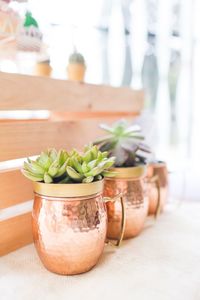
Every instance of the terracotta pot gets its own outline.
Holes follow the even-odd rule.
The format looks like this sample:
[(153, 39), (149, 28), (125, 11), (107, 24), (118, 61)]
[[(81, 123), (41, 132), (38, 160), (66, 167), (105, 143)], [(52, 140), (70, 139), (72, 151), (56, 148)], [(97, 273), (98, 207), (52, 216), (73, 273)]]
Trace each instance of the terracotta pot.
[(50, 65), (49, 64), (49, 63), (42, 62), (38, 62), (35, 66), (34, 73), (35, 75), (40, 76), (50, 77), (51, 75), (52, 69)]
[(157, 161), (159, 162), (151, 163), (149, 164), (147, 170), (148, 191), (149, 203), (149, 215), (153, 214), (157, 216), (160, 212), (162, 212), (166, 203), (168, 191), (168, 174), (167, 167), (165, 162), (161, 162)]
[[(116, 172), (116, 178), (106, 178), (104, 188), (104, 195), (111, 197), (121, 192), (124, 202), (126, 215), (126, 219), (124, 235), (124, 239), (132, 238), (136, 236), (142, 231), (148, 212), (148, 199), (146, 191), (145, 177), (146, 171), (146, 165), (142, 166), (127, 168), (116, 168), (112, 170)], [(108, 219), (108, 226), (107, 237), (112, 239), (116, 239), (120, 232), (121, 216), (121, 209), (120, 204), (117, 200), (115, 203), (107, 203)]]
[(54, 184), (34, 183), (34, 190), (35, 194), (33, 211), (32, 215), (33, 233), (33, 237), (36, 249), (42, 262), (47, 269), (55, 273), (71, 275), (86, 272), (96, 265), (103, 251), (105, 243), (107, 228), (107, 215), (105, 202), (102, 196), (103, 186), (103, 181), (100, 181), (87, 184)]
[(85, 65), (78, 63), (69, 63), (67, 69), (67, 75), (69, 80), (75, 81), (79, 81), (83, 82), (84, 81), (85, 73), (86, 68)]

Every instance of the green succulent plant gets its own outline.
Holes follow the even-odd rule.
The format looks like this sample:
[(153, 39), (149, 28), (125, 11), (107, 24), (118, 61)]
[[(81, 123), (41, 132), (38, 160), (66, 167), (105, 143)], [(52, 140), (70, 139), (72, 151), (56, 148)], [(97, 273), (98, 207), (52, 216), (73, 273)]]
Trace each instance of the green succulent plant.
[(57, 151), (54, 149), (50, 149), (48, 150), (43, 152), (38, 156), (36, 160), (32, 160), (28, 158), (23, 167), (22, 172), (26, 177), (33, 181), (39, 181), (47, 183), (50, 183), (62, 180), (66, 176), (66, 172), (67, 160), (69, 156), (67, 152), (65, 150), (61, 150)]
[(66, 170), (68, 175), (70, 179), (76, 182), (83, 182), (88, 183), (96, 180), (100, 180), (104, 177), (103, 176), (107, 174), (109, 168), (114, 164), (115, 158), (113, 157), (108, 158), (108, 153), (106, 152), (102, 152), (98, 150), (97, 146), (86, 146), (82, 155), (75, 150), (73, 150), (68, 161)]
[(108, 134), (100, 138), (95, 141), (94, 144), (99, 146), (100, 151), (107, 151), (109, 156), (115, 156), (116, 158), (115, 163), (115, 167), (129, 167), (134, 166), (145, 163), (147, 159), (147, 153), (151, 153), (150, 148), (145, 144), (141, 142), (144, 138), (141, 132), (141, 128), (136, 124), (130, 125), (126, 120), (121, 120), (115, 123), (111, 127), (105, 124), (101, 124), (100, 127)]
[(109, 157), (107, 152), (102, 152), (95, 146), (90, 145), (85, 147), (83, 153), (78, 152), (77, 150), (73, 150), (69, 153), (64, 150), (59, 150), (58, 153), (55, 149), (51, 149), (41, 153), (36, 160), (29, 159), (24, 164), (22, 171), (25, 176), (33, 181), (36, 181), (48, 183), (89, 183), (95, 181), (100, 180), (106, 175), (110, 174), (108, 170), (114, 163), (115, 159), (114, 157)]

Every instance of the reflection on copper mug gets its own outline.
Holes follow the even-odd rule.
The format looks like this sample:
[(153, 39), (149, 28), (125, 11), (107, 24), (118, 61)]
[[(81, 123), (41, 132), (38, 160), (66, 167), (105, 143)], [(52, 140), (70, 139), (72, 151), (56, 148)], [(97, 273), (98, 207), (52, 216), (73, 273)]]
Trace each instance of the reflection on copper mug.
[[(112, 178), (106, 178), (104, 188), (104, 195), (107, 196), (112, 197), (116, 194), (121, 193), (123, 196), (126, 214), (126, 221), (124, 235), (124, 239), (131, 238), (136, 236), (142, 231), (148, 212), (148, 199), (146, 191), (146, 184), (144, 179), (145, 177), (146, 166), (137, 166), (139, 167), (125, 168), (117, 168), (113, 169), (116, 173), (116, 177)], [(107, 203), (108, 219), (108, 229), (107, 234), (108, 238), (115, 239), (119, 236), (120, 231), (121, 217), (121, 209), (120, 204), (117, 200), (115, 203)]]
[[(88, 184), (54, 184), (34, 183), (35, 198), (32, 216), (33, 232), (34, 243), (40, 258), (46, 268), (51, 271), (59, 274), (68, 275), (77, 274), (89, 271), (98, 261), (103, 251), (105, 243), (107, 228), (107, 218), (106, 205), (102, 196), (103, 186), (103, 181), (99, 181)], [(121, 230), (121, 235), (123, 234)]]
[(160, 211), (161, 213), (163, 210), (167, 200), (168, 188), (168, 173), (166, 163), (158, 161), (159, 162), (153, 162), (148, 165), (147, 172), (148, 189), (149, 203), (149, 215), (153, 215), (151, 214), (158, 215)]

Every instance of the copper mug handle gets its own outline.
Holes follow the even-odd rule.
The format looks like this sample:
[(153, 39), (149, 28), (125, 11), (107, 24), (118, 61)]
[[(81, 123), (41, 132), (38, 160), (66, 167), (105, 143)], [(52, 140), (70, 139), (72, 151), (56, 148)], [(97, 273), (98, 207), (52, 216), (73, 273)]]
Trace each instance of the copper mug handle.
[(105, 203), (110, 202), (114, 202), (118, 199), (120, 198), (121, 207), (122, 215), (121, 225), (119, 238), (117, 239), (116, 243), (112, 242), (108, 240), (106, 243), (116, 247), (120, 246), (121, 243), (123, 239), (125, 230), (126, 220), (126, 213), (124, 201), (123, 196), (123, 194), (119, 194), (113, 197), (114, 198), (109, 197), (105, 197), (103, 198)]
[(161, 207), (161, 194), (160, 183), (158, 175), (156, 175), (152, 177), (149, 181), (151, 183), (155, 183), (157, 188), (158, 194), (158, 198), (155, 214), (155, 219), (157, 218), (160, 213)]

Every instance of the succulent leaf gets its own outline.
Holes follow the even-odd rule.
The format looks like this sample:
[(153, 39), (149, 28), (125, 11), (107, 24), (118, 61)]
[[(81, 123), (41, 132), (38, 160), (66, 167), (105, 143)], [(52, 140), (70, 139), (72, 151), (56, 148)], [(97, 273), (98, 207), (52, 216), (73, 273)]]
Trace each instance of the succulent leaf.
[(82, 165), (82, 167), (83, 173), (87, 173), (90, 169), (90, 168), (86, 162), (84, 161)]
[(88, 149), (88, 151), (84, 153), (83, 157), (83, 161), (85, 161), (87, 163), (91, 161), (92, 159), (93, 161), (93, 156), (90, 149), (89, 151)]
[(69, 174), (69, 177), (75, 180), (80, 180), (84, 177), (76, 171), (76, 170), (69, 166), (68, 165), (66, 169), (68, 176)]
[(103, 151), (105, 152), (98, 152), (101, 153), (102, 157), (103, 158), (107, 158), (108, 156), (108, 151)]
[(125, 134), (133, 133), (134, 131), (134, 133), (141, 132), (141, 127), (139, 125), (133, 124), (135, 125), (132, 125), (126, 128), (124, 131)]
[(66, 173), (66, 169), (67, 163), (66, 161), (60, 168), (57, 173), (56, 172), (55, 178), (58, 178), (62, 176)]
[(110, 133), (110, 135), (107, 135), (103, 137), (101, 137), (95, 140), (94, 145), (97, 145), (107, 141), (111, 141), (109, 140), (113, 137)]
[(39, 182), (43, 181), (43, 176), (39, 176), (38, 174), (38, 176), (33, 174), (30, 172), (24, 169), (22, 169), (22, 172), (24, 176), (33, 181), (38, 181)]
[(113, 133), (114, 132), (114, 128), (107, 126), (109, 125), (104, 124), (100, 124), (100, 128), (101, 128), (109, 133)]
[(48, 169), (50, 166), (53, 160), (52, 159), (48, 153), (48, 151), (46, 152), (42, 152), (38, 158), (36, 160), (40, 165), (42, 167), (46, 170), (48, 170)]
[(47, 183), (52, 183), (53, 181), (52, 177), (47, 173), (45, 173), (44, 176), (44, 182)]
[(99, 159), (95, 159), (91, 161), (87, 164), (88, 170), (85, 171), (87, 172), (95, 167), (96, 167), (96, 166), (98, 163)]
[(114, 140), (112, 139), (108, 142), (103, 143), (100, 147), (100, 150), (103, 152), (108, 152), (115, 148), (117, 144), (117, 140)]
[(73, 166), (76, 170), (77, 171), (82, 174), (83, 172), (81, 164), (79, 163), (76, 157), (75, 157), (71, 159), (72, 161)]
[(93, 159), (96, 159), (98, 155), (98, 150), (97, 146), (93, 146), (91, 150), (91, 152)]
[(28, 161), (30, 161), (29, 165), (27, 162), (25, 165), (25, 169), (26, 169), (34, 174), (42, 175), (44, 174), (44, 170), (37, 162), (30, 160)]
[(103, 167), (98, 166), (94, 168), (93, 169), (84, 175), (87, 177), (92, 176), (96, 176), (101, 173), (102, 173), (103, 169)]
[(89, 176), (89, 177), (84, 178), (82, 182), (85, 183), (91, 183), (94, 179), (94, 177), (93, 176)]
[(52, 148), (53, 149), (49, 149), (49, 156), (53, 162), (55, 159), (56, 161), (57, 153), (56, 149)]
[[(118, 167), (123, 166), (125, 167), (130, 166), (134, 166), (139, 163), (144, 163), (144, 157), (138, 154), (141, 152), (148, 153), (152, 153), (149, 147), (141, 142), (141, 140), (144, 140), (144, 136), (141, 133), (141, 127), (135, 124), (129, 125), (127, 121), (121, 120), (110, 126), (103, 124), (99, 126), (105, 130), (107, 134), (103, 137), (99, 138), (93, 143), (99, 147), (100, 151), (107, 151), (109, 156), (115, 156), (116, 158), (114, 166)], [(146, 159), (147, 161), (147, 156)]]
[(59, 168), (60, 167), (58, 162), (56, 161), (54, 161), (49, 168), (48, 173), (49, 175), (53, 177), (56, 176), (57, 172), (58, 174)]

